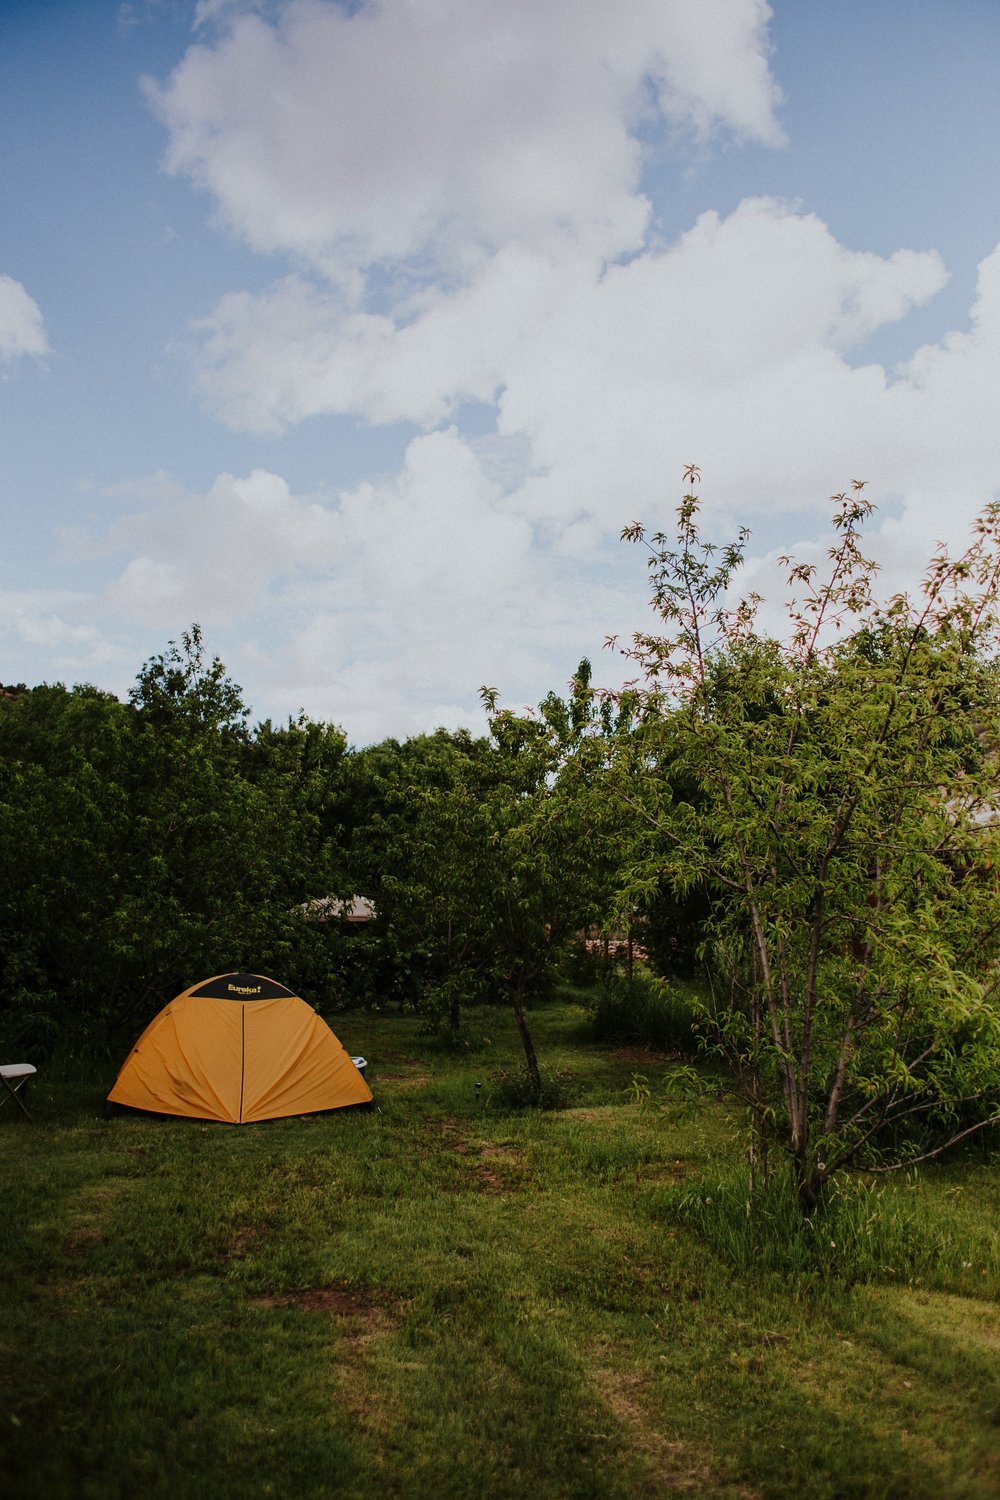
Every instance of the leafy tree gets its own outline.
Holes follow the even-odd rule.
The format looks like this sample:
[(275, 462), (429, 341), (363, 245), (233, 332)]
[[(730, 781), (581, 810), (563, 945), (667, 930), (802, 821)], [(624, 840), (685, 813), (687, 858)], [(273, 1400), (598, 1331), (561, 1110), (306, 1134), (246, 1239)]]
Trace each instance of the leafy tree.
[(298, 915), (298, 904), (330, 889), (340, 840), (338, 798), (345, 744), (341, 731), (300, 720), (279, 731), (268, 724), (251, 736), (241, 694), (217, 658), (208, 661), (198, 626), (144, 666), (127, 705), (91, 688), (43, 687), (0, 696), (0, 812), (5, 858), (0, 864), (0, 975), (9, 1031), (40, 1049), (65, 1041), (77, 1052), (121, 1045), (115, 1034), (140, 1024), (172, 994), (203, 972), (231, 967), (265, 967), (300, 982), (334, 988), (338, 953)]
[(202, 731), (213, 731), (233, 739), (245, 739), (249, 710), (243, 705), (241, 690), (227, 675), (223, 664), (217, 656), (207, 662), (201, 628), (196, 622), (189, 631), (182, 633), (180, 646), (171, 641), (166, 651), (153, 657), (144, 665), (130, 694), (130, 701), (140, 712), (147, 723), (160, 727), (175, 726), (189, 736)]
[(159, 995), (197, 972), (230, 967), (269, 968), (293, 981), (335, 989), (336, 954), (331, 956), (329, 934), (301, 920), (301, 903), (326, 894), (340, 877), (340, 783), (347, 744), (341, 731), (300, 718), (279, 729), (267, 722), (251, 735), (240, 690), (217, 657), (208, 661), (198, 626), (144, 666), (131, 697), (134, 706), (130, 796), (134, 812), (134, 932), (145, 948), (144, 970)]
[(273, 815), (265, 794), (244, 775), (249, 737), (240, 692), (218, 659), (206, 663), (200, 630), (197, 626), (144, 665), (129, 698), (133, 706), (127, 787), (133, 827), (126, 851), (127, 897), (120, 910), (121, 930), (132, 955), (132, 986), (138, 1008), (148, 1010), (163, 991), (176, 992), (189, 973), (251, 964), (271, 915)]
[(128, 711), (117, 700), (92, 688), (45, 685), (0, 701), (0, 816), (4, 856), (0, 864), (0, 1004), (6, 1009), (5, 1028), (20, 1042), (36, 1049), (50, 1049), (69, 1021), (82, 1033), (93, 1028), (95, 1007), (106, 1010), (114, 990), (116, 930), (114, 914), (122, 880), (120, 852), (129, 830), (128, 808), (122, 789), (122, 770), (128, 738)]
[(352, 945), (359, 960), (355, 976), (358, 992), (372, 1004), (394, 1003), (423, 1013), (454, 1035), (458, 1033), (460, 1005), (480, 993), (476, 974), (468, 969), (462, 881), (468, 865), (466, 829), (457, 816), (457, 789), (465, 784), (470, 766), (486, 745), (463, 730), (454, 734), (442, 729), (401, 742), (390, 739), (351, 754), (346, 765), (345, 818), (349, 881), (341, 894), (361, 893), (373, 900), (377, 916), (371, 930), (355, 934)]
[(585, 659), (577, 670), (568, 700), (551, 693), (534, 713), (518, 715), (497, 708), (497, 694), (484, 689), (483, 697), (490, 717), (491, 754), (476, 766), (477, 775), (468, 789), (469, 819), (477, 834), (475, 867), (469, 871), (469, 888), (477, 903), (479, 943), (490, 956), (499, 983), (513, 1012), (523, 1046), (528, 1075), (540, 1096), (541, 1078), (525, 1012), (525, 998), (546, 983), (569, 938), (609, 913), (621, 853), (612, 834), (621, 831), (622, 814), (613, 812), (604, 786), (608, 737), (612, 724), (610, 703), (600, 710), (591, 685), (591, 667)]
[(526, 1003), (548, 985), (567, 938), (600, 912), (603, 893), (613, 887), (603, 876), (608, 841), (596, 836), (609, 802), (593, 786), (593, 760), (585, 770), (582, 748), (593, 723), (589, 665), (582, 664), (572, 695), (565, 703), (552, 694), (536, 713), (517, 715), (498, 707), (496, 693), (484, 692), (490, 719), (489, 739), (441, 731), (404, 742), (389, 741), (352, 757), (357, 821), (352, 835), (357, 885), (375, 898), (383, 969), (397, 998), (424, 1011), (453, 1036), (458, 1030), (462, 1005), (496, 999), (510, 1005), (523, 1046), (528, 1074), (536, 1097), (541, 1093), (541, 1076), (526, 1013)]
[(309, 903), (346, 889), (347, 747), (342, 729), (300, 716), (279, 727), (268, 721), (258, 725), (243, 752), (243, 774), (263, 808), (270, 831), (267, 855), (270, 935), (260, 948), (256, 962), (302, 992), (342, 1007), (353, 995), (351, 951), (338, 924), (316, 921)]
[[(792, 592), (787, 639), (772, 639), (758, 629), (758, 598), (727, 603), (747, 535), (719, 553), (701, 537), (697, 494), (683, 497), (674, 539), (632, 525), (622, 535), (647, 547), (652, 595), (663, 633), (637, 634), (626, 651), (642, 671), (629, 692), (642, 711), (641, 725), (619, 748), (619, 791), (647, 829), (646, 855), (630, 882), (633, 899), (647, 898), (666, 876), (679, 897), (697, 889), (714, 893), (703, 931), (716, 982), (708, 1012), (717, 1045), (749, 1107), (752, 1124), (751, 1173), (767, 1170), (768, 1147), (788, 1154), (802, 1210), (815, 1209), (832, 1174), (851, 1166), (882, 1170), (938, 1154), (972, 1130), (1000, 1121), (1000, 1008), (997, 1003), (1000, 684), (995, 653), (1000, 577), (1000, 508), (987, 509), (962, 557), (935, 556), (918, 597), (899, 594), (880, 604), (860, 538), (871, 508), (858, 485), (836, 498), (828, 571), (786, 560)], [(934, 1141), (916, 1147), (911, 1126), (932, 1120)], [(666, 756), (683, 779), (658, 773)]]

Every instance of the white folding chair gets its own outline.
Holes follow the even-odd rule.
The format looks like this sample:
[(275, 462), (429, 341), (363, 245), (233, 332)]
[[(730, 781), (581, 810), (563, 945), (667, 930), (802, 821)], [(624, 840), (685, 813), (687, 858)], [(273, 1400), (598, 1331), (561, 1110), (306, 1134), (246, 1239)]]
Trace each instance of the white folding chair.
[(4, 1088), (0, 1095), (0, 1107), (12, 1098), (29, 1120), (31, 1116), (19, 1092), (31, 1077), (35, 1075), (37, 1070), (33, 1065), (19, 1063), (15, 1064), (0, 1065), (0, 1075)]

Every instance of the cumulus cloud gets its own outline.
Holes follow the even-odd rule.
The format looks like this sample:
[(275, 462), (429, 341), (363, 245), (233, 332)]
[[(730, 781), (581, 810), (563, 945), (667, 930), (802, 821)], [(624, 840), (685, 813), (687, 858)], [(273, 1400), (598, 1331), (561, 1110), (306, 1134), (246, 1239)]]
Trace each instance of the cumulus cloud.
[(259, 469), (242, 478), (222, 473), (204, 495), (182, 493), (163, 475), (136, 491), (145, 508), (123, 514), (100, 538), (79, 550), (126, 560), (102, 596), (102, 608), (135, 620), (175, 629), (196, 618), (205, 625), (247, 619), (268, 602), (286, 577), (335, 564), (339, 542), (336, 519), (321, 502), (294, 497), (282, 477)]
[(348, 412), (370, 423), (406, 421), (426, 430), (455, 419), (464, 402), (495, 403), (497, 431), (523, 454), (522, 473), (509, 479), (519, 514), (560, 531), (567, 552), (585, 553), (691, 455), (711, 463), (720, 502), (792, 508), (839, 468), (848, 427), (859, 462), (875, 455), (898, 398), (881, 368), (851, 363), (866, 337), (937, 293), (947, 276), (938, 255), (902, 250), (886, 257), (844, 247), (815, 216), (771, 199), (748, 200), (726, 218), (708, 212), (672, 246), (650, 242), (637, 126), (664, 119), (703, 134), (715, 128), (777, 144), (776, 87), (768, 71), (767, 5), (749, 0), (581, 8), (572, 0), (504, 6), (446, 0), (434, 7), (401, 0), (355, 8), (297, 0), (272, 24), (256, 13), (231, 13), (219, 36), (195, 47), (152, 98), (170, 132), (169, 165), (207, 187), (225, 218), (256, 247), (297, 257), (300, 269), (258, 294), (232, 292), (204, 320), (195, 360), (198, 383), (209, 406), (233, 429), (277, 434), (309, 417)]
[(500, 430), (527, 434), (539, 474), (524, 484), (520, 503), (562, 519), (582, 513), (616, 519), (624, 500), (641, 505), (690, 459), (708, 466), (717, 503), (738, 508), (800, 509), (806, 495), (825, 492), (844, 459), (844, 435), (850, 432), (858, 462), (871, 458), (885, 416), (886, 376), (879, 366), (853, 366), (849, 354), (871, 331), (925, 301), (943, 285), (947, 275), (938, 255), (902, 252), (887, 258), (845, 249), (818, 219), (770, 200), (749, 200), (726, 219), (707, 213), (673, 247), (637, 258), (559, 300), (549, 321), (518, 347), (499, 405)]
[[(8, 645), (8, 683), (18, 678), (30, 682), (59, 682), (101, 681), (110, 691), (125, 691), (135, 671), (134, 650), (115, 641), (94, 618), (94, 595), (83, 589), (39, 588), (0, 590), (0, 628)], [(9, 666), (12, 658), (19, 662), (15, 670)]]
[(87, 595), (76, 591), (35, 589), (31, 590), (0, 590), (0, 620), (6, 630), (29, 645), (63, 646), (71, 641), (79, 641), (86, 633), (86, 628), (70, 623), (66, 617), (78, 605), (86, 601)]
[[(207, 493), (142, 506), (100, 540), (121, 563), (100, 607), (162, 622), (241, 621), (242, 649), (272, 701), (348, 719), (361, 737), (468, 720), (470, 696), (483, 680), (538, 696), (605, 633), (638, 625), (642, 583), (611, 540), (633, 514), (664, 522), (685, 461), (703, 465), (710, 526), (762, 518), (766, 535), (746, 577), (778, 587), (767, 524), (776, 515), (822, 552), (823, 496), (860, 475), (889, 503), (873, 542), (892, 587), (912, 580), (941, 534), (960, 540), (973, 513), (1000, 488), (1000, 429), (993, 410), (1000, 357), (1000, 250), (983, 262), (970, 325), (890, 371), (865, 359), (866, 340), (940, 292), (948, 271), (933, 250), (877, 254), (844, 244), (806, 207), (750, 197), (729, 214), (706, 212), (671, 244), (655, 237), (643, 184), (643, 142), (665, 136), (781, 143), (764, 0), (646, 0), (582, 6), (580, 0), (292, 1), (275, 14), (247, 0), (201, 0), (198, 41), (150, 101), (169, 132), (166, 166), (206, 190), (222, 222), (258, 251), (284, 257), (287, 272), (261, 292), (232, 291), (202, 321), (193, 358), (202, 398), (234, 430), (279, 434), (307, 419), (345, 413), (371, 424), (410, 422), (416, 432), (399, 474), (336, 496), (297, 497), (275, 473), (220, 477)], [(467, 402), (493, 412), (495, 432), (467, 439), (459, 428)]]
[(259, 251), (292, 253), (355, 294), (376, 266), (423, 280), (430, 269), (463, 279), (470, 267), (512, 240), (541, 250), (568, 236), (606, 258), (637, 247), (647, 226), (648, 204), (637, 192), (642, 160), (635, 125), (664, 118), (704, 135), (717, 128), (773, 143), (782, 138), (774, 113), (778, 95), (765, 58), (769, 6), (762, 0), (642, 0), (582, 7), (577, 0), (510, 0), (502, 6), (491, 0), (371, 0), (350, 9), (322, 0), (293, 0), (273, 25), (254, 13), (236, 14), (217, 40), (194, 45), (163, 87), (147, 81), (148, 96), (170, 133), (167, 169), (187, 175), (211, 193), (224, 220)]
[[(867, 336), (932, 297), (947, 280), (940, 256), (903, 250), (887, 257), (844, 248), (818, 218), (772, 199), (747, 200), (727, 218), (708, 212), (674, 244), (600, 270), (580, 253), (553, 258), (512, 245), (497, 254), (472, 283), (452, 293), (428, 292), (406, 322), (360, 311), (343, 316), (336, 301), (299, 278), (290, 278), (256, 299), (245, 294), (227, 299), (214, 312), (200, 362), (200, 380), (208, 400), (232, 424), (274, 430), (318, 413), (351, 412), (371, 422), (406, 420), (431, 427), (470, 400), (496, 403), (498, 433), (519, 444), (526, 461), (516, 503), (526, 517), (567, 527), (594, 520), (615, 529), (625, 508), (644, 503), (691, 455), (711, 464), (716, 495), (725, 503), (797, 508), (811, 486), (827, 487), (843, 459), (844, 433), (851, 432), (856, 462), (888, 461), (888, 433), (899, 434), (902, 396), (879, 367), (850, 362)], [(941, 386), (928, 351), (901, 378), (902, 387)]]
[(22, 284), (9, 275), (0, 274), (0, 363), (10, 364), (20, 357), (26, 355), (41, 357), (49, 351), (41, 310)]
[(491, 401), (508, 377), (510, 361), (519, 342), (551, 317), (554, 303), (567, 296), (574, 281), (594, 279), (590, 260), (568, 252), (554, 259), (509, 245), (492, 257), (471, 284), (452, 292), (430, 289), (394, 308), (393, 315), (345, 309), (337, 297), (299, 276), (287, 277), (262, 294), (235, 293), (223, 298), (201, 327), (206, 339), (196, 357), (199, 384), (210, 406), (234, 429), (277, 433), (311, 415), (352, 412), (373, 423), (408, 421), (427, 428), (449, 418), (456, 406), (467, 400)]
[[(594, 603), (610, 591), (577, 579), (538, 549), (534, 527), (506, 508), (502, 486), (488, 474), (473, 448), (453, 428), (414, 439), (398, 476), (330, 496), (295, 496), (282, 476), (259, 469), (241, 477), (223, 473), (203, 494), (186, 494), (162, 474), (133, 488), (133, 507), (96, 536), (66, 535), (65, 544), (77, 557), (104, 565), (110, 575), (103, 587), (74, 605), (72, 627), (112, 632), (131, 629), (173, 638), (193, 620), (200, 622), (238, 680), (252, 680), (271, 713), (293, 713), (306, 704), (313, 714), (348, 724), (359, 739), (474, 721), (479, 687), (492, 682), (532, 696), (537, 684), (563, 680), (587, 630), (595, 630)], [(57, 613), (38, 609), (36, 630), (56, 629)]]

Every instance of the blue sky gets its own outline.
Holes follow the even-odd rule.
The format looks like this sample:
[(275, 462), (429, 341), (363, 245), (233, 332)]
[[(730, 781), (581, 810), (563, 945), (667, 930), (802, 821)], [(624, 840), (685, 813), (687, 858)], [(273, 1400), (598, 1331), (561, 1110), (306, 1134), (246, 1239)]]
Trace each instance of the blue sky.
[(988, 0), (601, 0), (389, 0), (232, 3), (228, 0), (9, 0), (0, 9), (0, 486), (5, 544), (0, 555), (1, 681), (90, 681), (124, 695), (144, 660), (198, 620), (259, 717), (305, 712), (344, 725), (354, 742), (477, 722), (480, 684), (519, 704), (562, 686), (583, 653), (613, 682), (603, 637), (646, 624), (642, 567), (617, 534), (635, 515), (662, 525), (679, 493), (684, 462), (701, 464), (707, 516), (722, 540), (743, 521), (754, 529), (747, 586), (778, 593), (777, 552), (822, 548), (829, 494), (861, 474), (881, 507), (872, 540), (887, 587), (912, 586), (938, 537), (961, 546), (975, 513), (1000, 491), (1000, 89), (1000, 9)]

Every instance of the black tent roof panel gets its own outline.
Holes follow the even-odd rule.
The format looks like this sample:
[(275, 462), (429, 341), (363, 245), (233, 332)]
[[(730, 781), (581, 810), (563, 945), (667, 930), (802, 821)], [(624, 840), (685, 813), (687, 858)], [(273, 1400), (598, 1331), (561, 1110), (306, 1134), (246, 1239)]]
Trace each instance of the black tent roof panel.
[(193, 997), (227, 999), (237, 1001), (247, 1001), (283, 998), (293, 996), (295, 992), (267, 977), (249, 973), (233, 972), (215, 977), (189, 992)]

